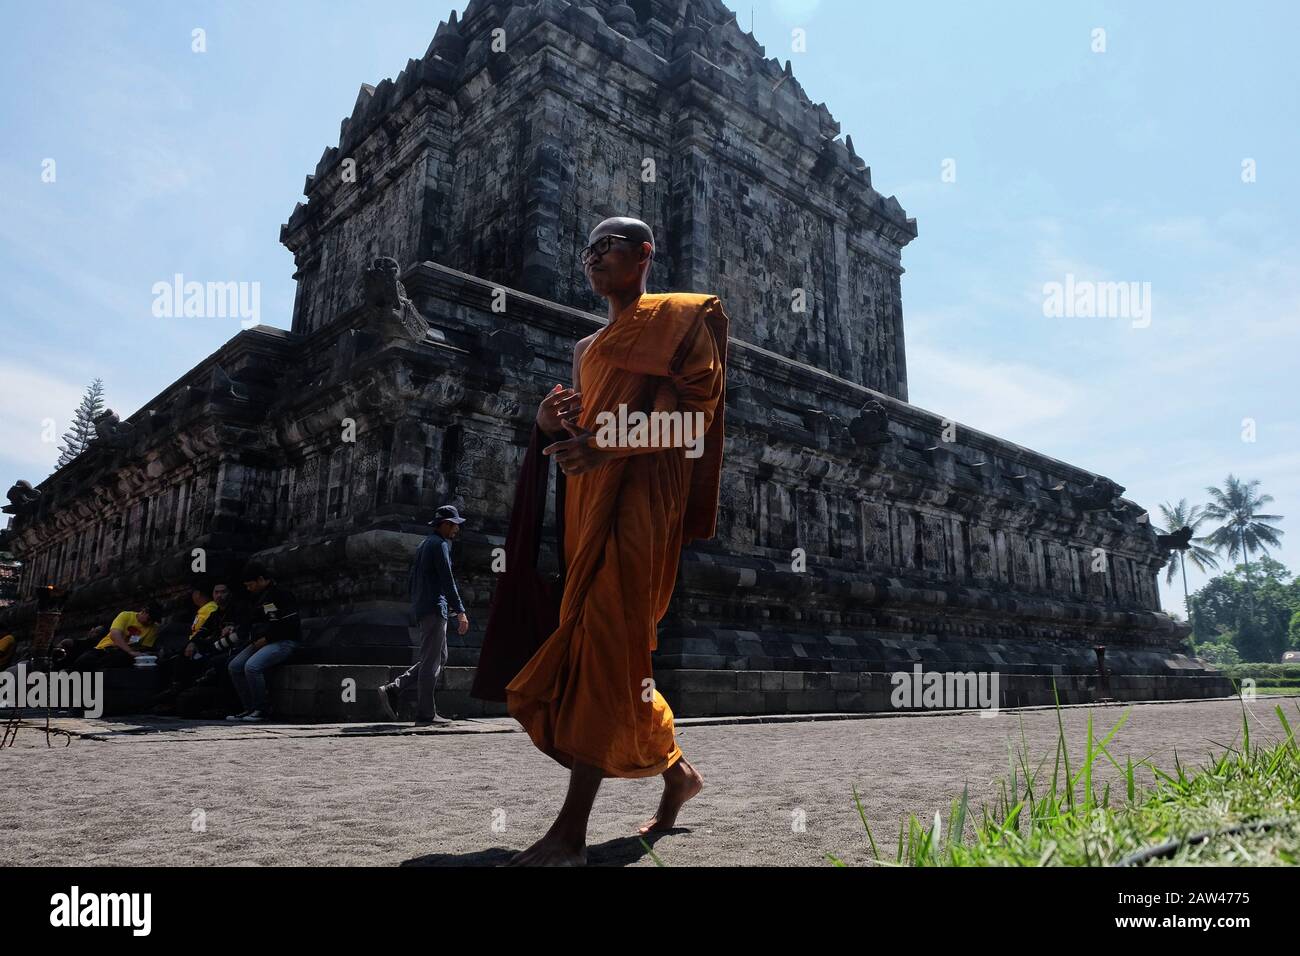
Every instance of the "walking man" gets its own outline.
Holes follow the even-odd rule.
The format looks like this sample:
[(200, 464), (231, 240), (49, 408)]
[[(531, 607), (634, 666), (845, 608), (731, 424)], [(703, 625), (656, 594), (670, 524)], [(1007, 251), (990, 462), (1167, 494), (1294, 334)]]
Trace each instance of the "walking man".
[(465, 520), (454, 506), (445, 505), (437, 509), (432, 524), (434, 531), (418, 548), (410, 579), (412, 609), (420, 630), (421, 644), (419, 659), (397, 679), (379, 689), (380, 705), (392, 720), (396, 720), (398, 707), (403, 691), (417, 686), (417, 704), (416, 725), (445, 725), (451, 722), (437, 713), (435, 702), (435, 686), (448, 658), (447, 633), (449, 611), (456, 614), (458, 635), (467, 633), (469, 622), (455, 582), (451, 562), (451, 545)]
[[(553, 439), (544, 450), (567, 476), (564, 515), (565, 583), (558, 627), (506, 688), (508, 708), (540, 750), (570, 770), (569, 794), (547, 834), (511, 862), (520, 865), (584, 864), (588, 818), (603, 778), (663, 777), (660, 805), (641, 833), (670, 832), (683, 805), (700, 791), (704, 780), (678, 747), (671, 708), (654, 684), (651, 654), (657, 644), (657, 625), (669, 608), (683, 546), (715, 535), (722, 462), (727, 317), (717, 296), (685, 293), (647, 294), (647, 278), (656, 249), (649, 225), (628, 217), (600, 222), (580, 256), (591, 288), (608, 302), (608, 325), (575, 345), (572, 388), (555, 391), (541, 407), (536, 424)], [(649, 443), (618, 436), (612, 444), (595, 432), (602, 421), (635, 411), (682, 422), (681, 438), (691, 423), (696, 455), (675, 443)]]

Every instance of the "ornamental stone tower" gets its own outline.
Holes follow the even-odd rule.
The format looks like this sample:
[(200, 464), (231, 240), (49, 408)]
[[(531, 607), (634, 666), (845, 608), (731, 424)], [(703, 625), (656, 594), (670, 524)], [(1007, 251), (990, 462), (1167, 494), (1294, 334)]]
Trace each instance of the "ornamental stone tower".
[(873, 190), (869, 171), (824, 104), (812, 104), (786, 66), (768, 58), (719, 0), (650, 0), (632, 5), (545, 0), (537, 3), (471, 2), (463, 20), (442, 23), (423, 60), (411, 60), (395, 80), (361, 88), (351, 116), (343, 121), (338, 146), (327, 149), (305, 187), (307, 197), (281, 233), (299, 265), (293, 331), (309, 333), (353, 302), (356, 274), (378, 253), (405, 263), (430, 261), (561, 304), (586, 309), (596, 304), (576, 259), (593, 224), (610, 215), (636, 215), (654, 226), (660, 246), (650, 290), (702, 290), (719, 294), (734, 317), (736, 338), (897, 398), (907, 400), (899, 285), (901, 250), (917, 233), (897, 201)]

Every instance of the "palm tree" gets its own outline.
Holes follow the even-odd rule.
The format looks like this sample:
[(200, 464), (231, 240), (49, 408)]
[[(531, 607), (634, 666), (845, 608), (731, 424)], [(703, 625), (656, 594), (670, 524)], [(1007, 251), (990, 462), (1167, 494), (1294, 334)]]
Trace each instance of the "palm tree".
[[(1218, 562), (1212, 549), (1201, 546), (1209, 539), (1193, 537), (1191, 547), (1184, 551), (1177, 551), (1172, 554), (1166, 570), (1166, 582), (1171, 583), (1176, 570), (1181, 570), (1184, 589), (1185, 607), (1190, 624), (1192, 614), (1185, 572), (1185, 559), (1190, 559), (1196, 568), (1206, 575), (1210, 569), (1218, 567)], [(1165, 527), (1160, 533), (1170, 534), (1184, 527), (1190, 528), (1194, 534), (1207, 517), (1201, 506), (1189, 506), (1186, 499), (1181, 499), (1175, 507), (1167, 503), (1159, 505)]]
[(1266, 544), (1279, 548), (1282, 531), (1266, 522), (1281, 521), (1282, 515), (1259, 514), (1256, 510), (1274, 501), (1272, 495), (1260, 495), (1255, 492), (1261, 483), (1258, 479), (1244, 482), (1229, 474), (1223, 489), (1208, 486), (1207, 491), (1213, 501), (1204, 507), (1202, 518), (1223, 523), (1204, 540), (1215, 549), (1234, 561), (1240, 556), (1245, 566), (1247, 592), (1253, 604), (1250, 576), (1249, 559), (1256, 550), (1268, 555)]

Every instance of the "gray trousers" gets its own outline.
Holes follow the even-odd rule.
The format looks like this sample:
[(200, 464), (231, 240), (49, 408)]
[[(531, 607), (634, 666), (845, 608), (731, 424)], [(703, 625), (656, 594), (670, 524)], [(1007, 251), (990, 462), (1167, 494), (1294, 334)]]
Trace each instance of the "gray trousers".
[(417, 718), (429, 718), (436, 714), (434, 688), (448, 659), (447, 636), (448, 622), (438, 610), (421, 618), (419, 624), (421, 643), (418, 660), (392, 683), (401, 695), (415, 682), (417, 686)]

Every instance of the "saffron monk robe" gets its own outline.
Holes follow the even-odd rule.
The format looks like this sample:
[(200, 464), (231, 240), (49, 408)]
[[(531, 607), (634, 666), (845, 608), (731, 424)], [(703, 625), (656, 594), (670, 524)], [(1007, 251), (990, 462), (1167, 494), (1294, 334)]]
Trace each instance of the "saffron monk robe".
[[(704, 781), (676, 744), (672, 711), (653, 683), (651, 653), (656, 646), (656, 626), (669, 607), (683, 545), (715, 534), (722, 460), (727, 316), (715, 295), (645, 293), (655, 249), (651, 228), (636, 219), (615, 218), (597, 225), (580, 257), (592, 290), (608, 300), (608, 325), (575, 346), (572, 389), (555, 389), (542, 404), (537, 417), (540, 430), (559, 438), (543, 450), (557, 461), (566, 481), (563, 526), (565, 581), (557, 628), (505, 688), (508, 707), (538, 748), (571, 770), (568, 793), (555, 823), (538, 842), (512, 859), (511, 865), (580, 865), (585, 863), (588, 819), (602, 778), (664, 776), (664, 789), (656, 814), (640, 829), (642, 834), (670, 831), (683, 804), (698, 793)], [(601, 446), (595, 430), (621, 407), (645, 413), (675, 412), (704, 426), (702, 448)]]

